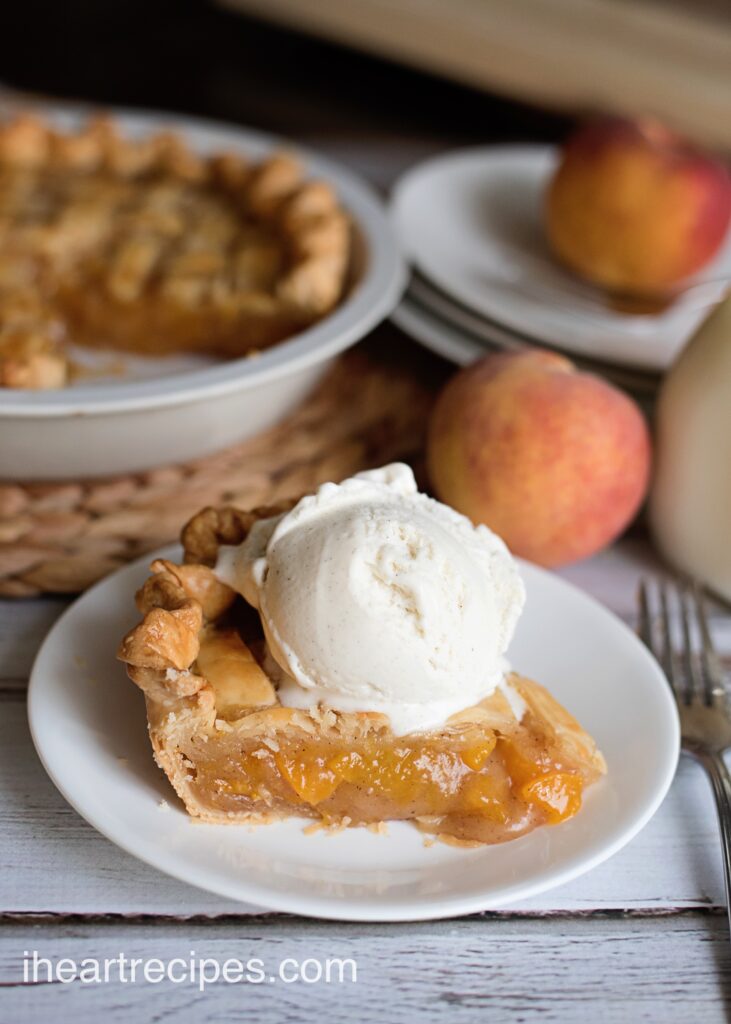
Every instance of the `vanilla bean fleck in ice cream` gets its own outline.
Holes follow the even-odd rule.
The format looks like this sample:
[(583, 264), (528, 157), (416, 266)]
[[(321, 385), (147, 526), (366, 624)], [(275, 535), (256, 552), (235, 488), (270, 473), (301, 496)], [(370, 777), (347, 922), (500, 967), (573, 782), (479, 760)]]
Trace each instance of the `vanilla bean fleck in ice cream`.
[(482, 700), (504, 681), (507, 667), (504, 656), (524, 603), (524, 588), (516, 566), (504, 543), (485, 526), (474, 526), (465, 516), (419, 492), (408, 465), (397, 464), (358, 474), (338, 484), (326, 483), (283, 515), (257, 522), (242, 545), (222, 547), (215, 572), (259, 611), (271, 657), (282, 672), (278, 693), (284, 706), (309, 707), (322, 703), (341, 711), (376, 711), (386, 714), (396, 735), (438, 727), (451, 715)]

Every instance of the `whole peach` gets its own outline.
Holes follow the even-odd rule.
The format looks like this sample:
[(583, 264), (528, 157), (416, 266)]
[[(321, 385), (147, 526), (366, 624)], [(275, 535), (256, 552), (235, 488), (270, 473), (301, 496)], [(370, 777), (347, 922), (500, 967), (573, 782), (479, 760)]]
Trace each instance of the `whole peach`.
[(576, 273), (611, 291), (639, 295), (662, 295), (672, 291), (682, 279), (698, 271), (719, 249), (731, 219), (731, 176), (721, 163), (697, 150), (655, 120), (632, 121), (610, 119), (591, 122), (569, 139), (547, 193), (545, 209), (548, 239), (557, 257)]
[(437, 496), (478, 523), (485, 523), (504, 539), (514, 553), (548, 567), (565, 564), (591, 555), (612, 541), (629, 524), (644, 498), (648, 484), (651, 456), (648, 430), (642, 413), (628, 396), (594, 375), (578, 371), (567, 358), (537, 349), (529, 352), (491, 355), (454, 375), (439, 396), (430, 421), (427, 450), (429, 475)]

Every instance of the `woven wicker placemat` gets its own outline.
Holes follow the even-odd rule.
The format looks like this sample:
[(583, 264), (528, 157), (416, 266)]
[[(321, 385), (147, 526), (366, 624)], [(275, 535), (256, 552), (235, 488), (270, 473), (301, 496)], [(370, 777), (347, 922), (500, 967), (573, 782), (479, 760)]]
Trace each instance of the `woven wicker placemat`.
[(433, 391), (433, 366), (403, 339), (389, 332), (386, 344), (366, 344), (342, 357), (314, 394), (286, 421), (252, 440), (203, 459), (133, 475), (69, 483), (29, 485), (0, 484), (0, 595), (9, 597), (78, 592), (126, 562), (178, 538), (181, 527), (196, 511), (209, 504), (229, 503), (247, 508), (306, 492), (325, 480), (338, 480), (356, 471), (399, 459), (418, 462)]

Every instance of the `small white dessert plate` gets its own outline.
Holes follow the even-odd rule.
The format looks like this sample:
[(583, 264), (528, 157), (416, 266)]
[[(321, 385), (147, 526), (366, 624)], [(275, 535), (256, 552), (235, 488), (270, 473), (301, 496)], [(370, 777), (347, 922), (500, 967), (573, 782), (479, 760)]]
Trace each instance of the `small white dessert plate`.
[[(138, 619), (132, 595), (146, 576), (150, 556), (108, 577), (75, 602), (52, 628), (36, 659), (30, 683), (29, 714), (34, 743), (47, 772), (70, 804), (95, 828), (126, 851), (174, 877), (223, 896), (272, 909), (332, 919), (383, 921), (434, 919), (505, 906), (561, 884), (591, 869), (621, 848), (647, 823), (661, 802), (673, 778), (680, 746), (677, 713), (661, 670), (630, 629), (578, 589), (544, 570), (521, 564), (529, 598), (509, 655), (515, 667), (545, 684), (595, 736), (608, 761), (609, 775), (589, 790), (580, 814), (558, 827), (546, 827), (506, 845), (465, 849), (439, 843), (426, 847), (423, 835), (407, 824), (390, 824), (386, 836), (360, 829), (305, 835), (300, 819), (252, 828), (193, 824), (153, 761), (147, 735), (143, 698), (113, 656), (121, 635)], [(180, 549), (166, 548), (164, 557), (177, 558)]]
[(731, 233), (718, 256), (697, 276), (704, 281), (702, 306), (692, 290), (660, 315), (628, 315), (604, 305), (600, 294), (582, 285), (551, 256), (545, 237), (542, 214), (543, 195), (558, 157), (555, 148), (539, 146), (493, 147), (459, 151), (427, 160), (403, 175), (392, 194), (391, 213), (407, 259), (427, 278), (450, 297), (480, 315), (537, 340), (589, 358), (663, 372), (727, 288), (723, 281), (731, 276)]

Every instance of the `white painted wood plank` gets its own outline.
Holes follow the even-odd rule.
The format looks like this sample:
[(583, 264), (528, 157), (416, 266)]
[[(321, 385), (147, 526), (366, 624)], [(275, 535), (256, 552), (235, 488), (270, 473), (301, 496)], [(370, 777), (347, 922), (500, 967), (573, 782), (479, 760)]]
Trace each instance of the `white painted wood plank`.
[[(669, 571), (660, 560), (646, 537), (630, 536), (598, 554), (592, 558), (560, 570), (558, 574), (571, 582), (598, 600), (617, 615), (634, 627), (637, 617), (636, 602), (639, 583), (642, 578), (653, 580), (667, 575)], [(710, 599), (707, 608), (713, 631), (714, 640), (720, 652), (727, 656), (731, 654), (731, 613), (728, 608)]]
[[(0, 932), (0, 975), (4, 1020), (27, 1024), (54, 1020), (114, 1024), (145, 1020), (181, 1024), (195, 1020), (232, 1024), (243, 1021), (280, 1022), (358, 1021), (362, 1024), (411, 1024), (415, 1021), (450, 1024), (490, 1020), (550, 1024), (583, 1024), (589, 1017), (610, 1024), (699, 1021), (715, 1024), (725, 1021), (724, 1006), (731, 966), (725, 918), (698, 914), (669, 919), (561, 919), (549, 921), (516, 921), (481, 918), (424, 925), (343, 926), (285, 918), (209, 924), (84, 924), (5, 927)], [(116, 958), (162, 959), (198, 957), (262, 961), (265, 983), (217, 983), (200, 992), (198, 984), (163, 982), (22, 985), (22, 956), (25, 949), (53, 959)], [(326, 960), (334, 957), (355, 959), (357, 980), (344, 983), (284, 983), (278, 979), (279, 966), (285, 958)]]
[[(22, 701), (0, 704), (0, 774), (4, 781), (0, 791), (0, 912), (29, 913), (83, 913), (213, 915), (248, 912), (251, 908), (208, 894), (168, 878), (131, 858), (99, 835), (68, 806), (46, 776), (31, 746)], [(515, 907), (518, 912), (568, 912), (618, 909), (653, 912), (724, 905), (719, 846), (711, 795), (699, 767), (685, 762), (667, 800), (649, 826), (625, 850), (581, 879)]]
[(0, 598), (0, 685), (7, 680), (20, 681), (27, 679), (36, 652), (47, 632), (68, 604), (67, 600), (54, 598), (13, 600)]

